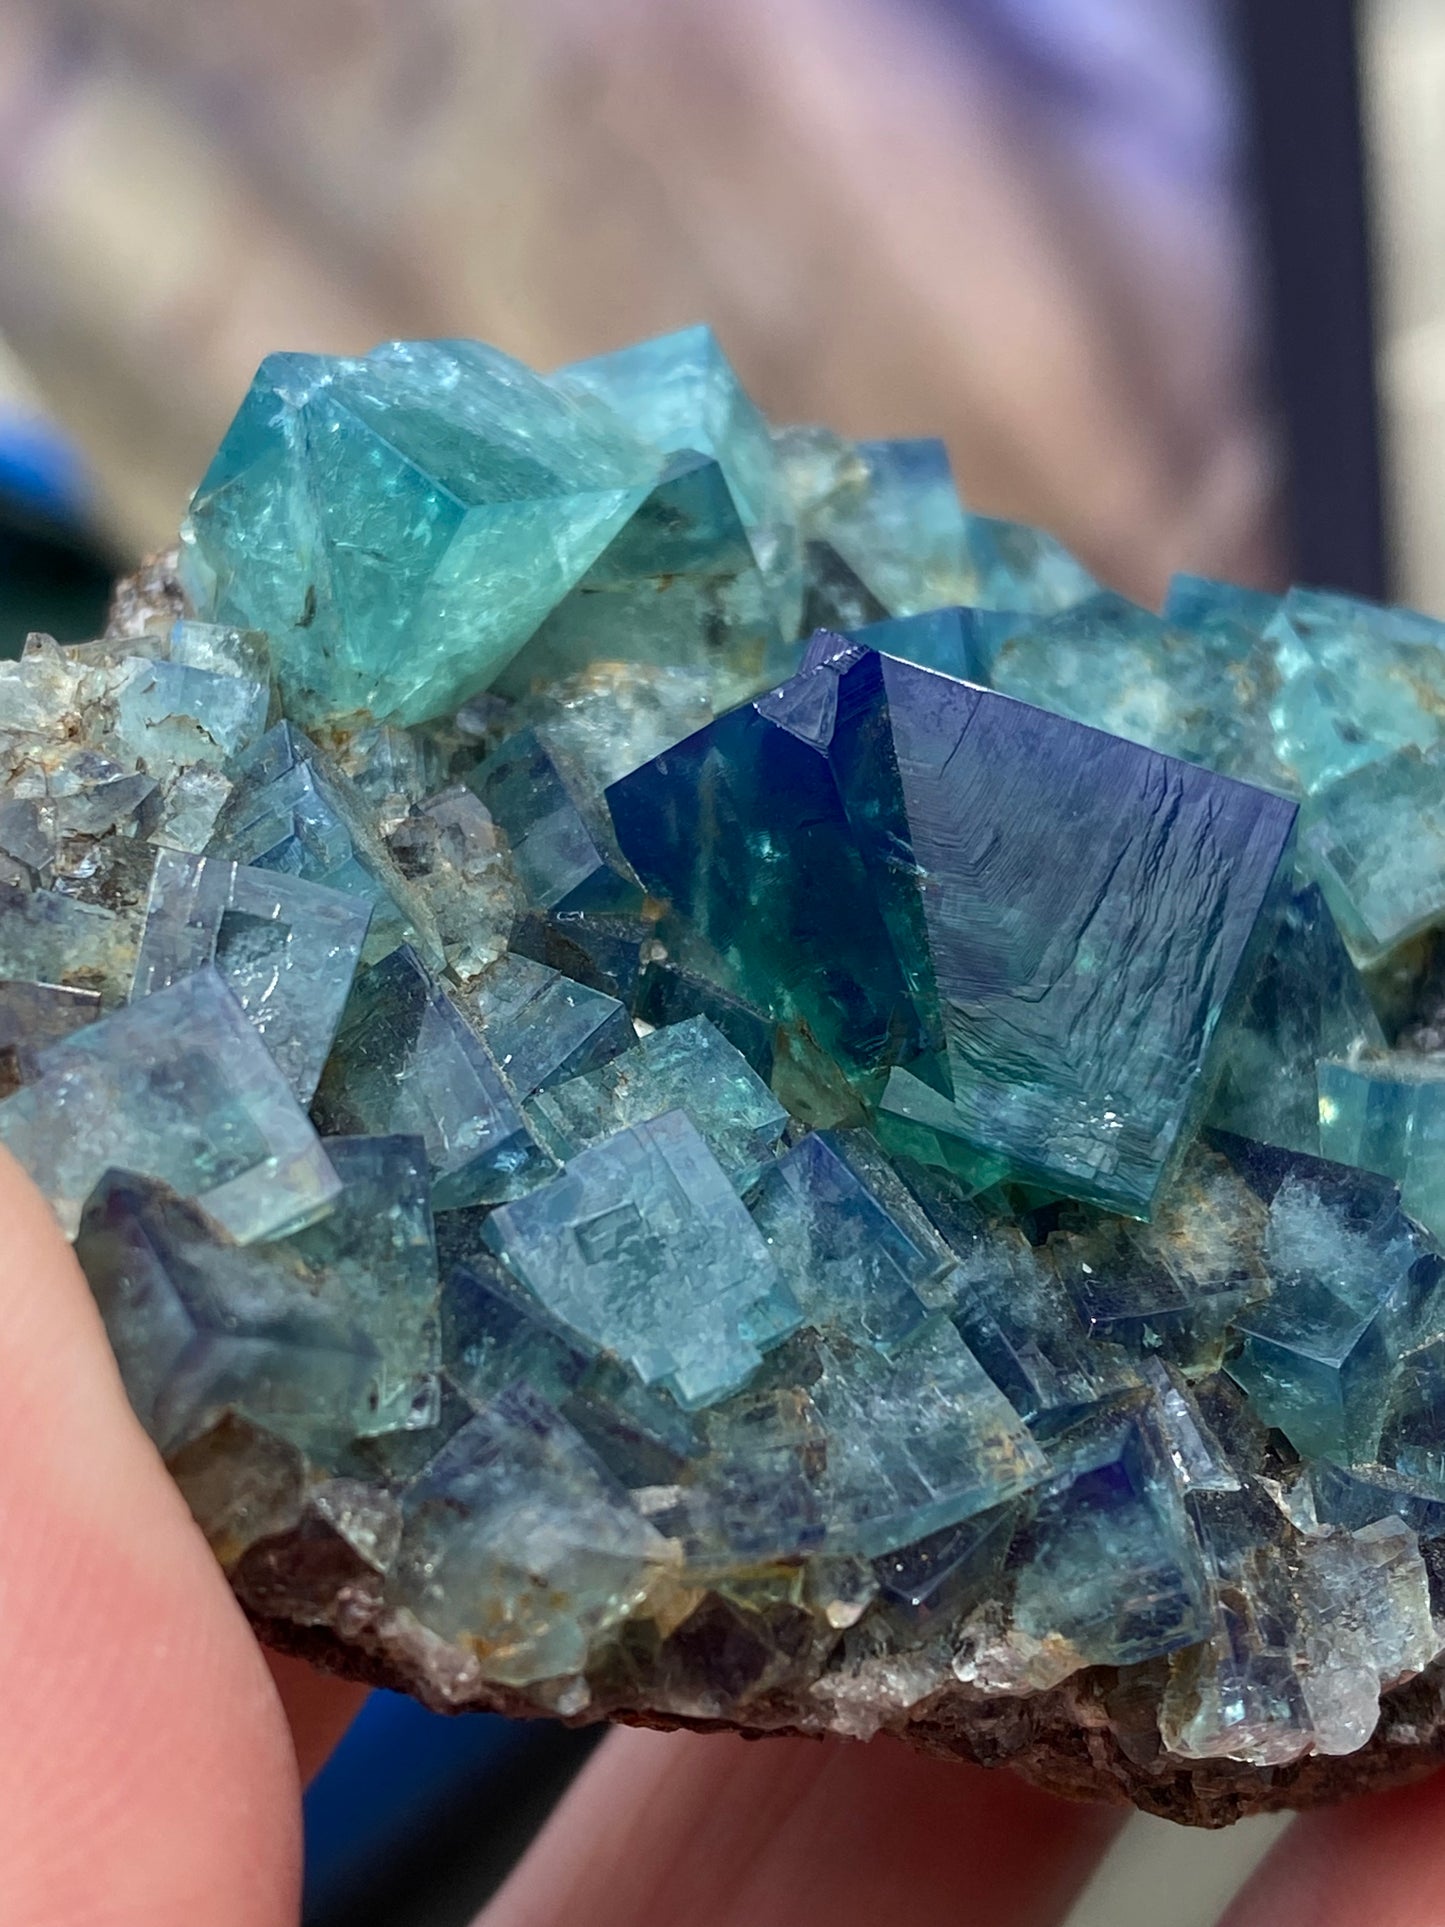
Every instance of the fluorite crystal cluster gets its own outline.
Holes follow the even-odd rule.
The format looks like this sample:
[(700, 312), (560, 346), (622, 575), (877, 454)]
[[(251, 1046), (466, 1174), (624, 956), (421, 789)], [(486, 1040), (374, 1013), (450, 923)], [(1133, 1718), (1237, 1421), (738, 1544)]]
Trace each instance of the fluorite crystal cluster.
[(704, 329), (539, 377), (477, 343), (392, 344), (359, 361), (283, 354), (265, 363), (194, 500), (178, 553), (123, 588), (109, 635), (0, 666), (0, 1138), (49, 1196), (98, 1298), (131, 1399), (266, 1638), (448, 1707), (867, 1736), (881, 1728), (1062, 1787), (1207, 1822), (1418, 1770), (1445, 1739), (1445, 624), (1309, 590), (1276, 597), (1184, 577), (1160, 617), (1104, 591), (1048, 537), (964, 509), (940, 446), (769, 428)]

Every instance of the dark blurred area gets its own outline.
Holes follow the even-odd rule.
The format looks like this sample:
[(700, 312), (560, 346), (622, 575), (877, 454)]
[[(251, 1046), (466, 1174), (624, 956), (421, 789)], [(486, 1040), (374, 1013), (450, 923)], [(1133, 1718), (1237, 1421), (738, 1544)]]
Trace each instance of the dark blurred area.
[[(1445, 46), (1445, 8), (1425, 0), (590, 0), (409, 0), (10, 0), (0, 0), (0, 654), (36, 628), (73, 640), (99, 632), (111, 574), (174, 533), (191, 487), (260, 356), (273, 348), (362, 349), (387, 336), (467, 332), (545, 366), (699, 318), (711, 319), (757, 398), (779, 419), (824, 420), (853, 434), (943, 432), (971, 503), (1048, 525), (1110, 582), (1151, 601), (1176, 567), (1268, 585), (1291, 576), (1445, 609)], [(496, 1886), (586, 1756), (592, 1737), (474, 1717), (450, 1722), (377, 1694), (308, 1798), (307, 1927), (461, 1927)]]

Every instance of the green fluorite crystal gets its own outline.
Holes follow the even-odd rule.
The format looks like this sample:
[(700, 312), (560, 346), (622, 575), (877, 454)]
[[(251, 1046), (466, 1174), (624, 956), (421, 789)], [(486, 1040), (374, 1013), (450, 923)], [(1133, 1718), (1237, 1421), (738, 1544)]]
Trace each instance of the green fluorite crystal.
[(454, 708), (502, 669), (641, 503), (661, 467), (654, 454), (605, 409), (583, 408), (509, 358), (473, 343), (396, 343), (359, 360), (283, 354), (267, 359), (197, 494), (183, 535), (186, 582), (197, 603), (220, 618), (263, 630), (272, 638), (286, 711), (302, 724), (358, 716), (416, 723)]
[(447, 1706), (863, 1735), (885, 1726), (929, 1745), (1201, 1819), (1345, 1784), (1330, 1758), (1439, 1746), (1445, 1603), (1445, 738), (1445, 628), (1423, 617), (1309, 589), (1282, 596), (1181, 576), (1160, 616), (1101, 588), (1052, 538), (964, 505), (941, 444), (769, 428), (709, 330), (693, 328), (540, 377), (477, 343), (392, 344), (360, 359), (281, 355), (266, 362), (193, 503), (184, 538), (185, 618), (162, 563), (127, 595), (113, 635), (0, 663), (0, 1133), (76, 1240), (133, 1405), (265, 1635)]

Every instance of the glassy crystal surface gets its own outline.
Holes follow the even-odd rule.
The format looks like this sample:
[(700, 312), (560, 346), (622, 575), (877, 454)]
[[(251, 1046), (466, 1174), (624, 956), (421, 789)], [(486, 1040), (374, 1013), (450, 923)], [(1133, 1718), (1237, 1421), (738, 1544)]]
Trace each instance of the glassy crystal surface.
[(801, 1016), (824, 1045), (861, 1069), (912, 1062), (949, 1109), (943, 1132), (1052, 1188), (1146, 1215), (1205, 1088), (1218, 1025), (1255, 941), (1267, 937), (1276, 875), (1290, 844), (1295, 809), (1286, 801), (885, 656), (846, 647), (750, 708), (736, 711), (608, 790), (620, 842), (644, 881), (719, 952), (740, 959), (745, 989), (781, 1018)]
[(1305, 793), (1313, 793), (1371, 761), (1407, 746), (1426, 749), (1439, 741), (1445, 721), (1445, 624), (1415, 613), (1313, 589), (1292, 588), (1265, 634), (1279, 666), (1280, 687), (1271, 715), (1282, 760), (1296, 773)]
[(1100, 593), (1061, 613), (1017, 627), (996, 649), (987, 679), (997, 689), (1208, 768), (1281, 790), (1292, 788), (1292, 775), (1276, 751), (1267, 708), (1277, 680), (1273, 660), (1249, 626), (1219, 617), (1193, 628), (1173, 624), (1111, 593)]
[(243, 1244), (271, 1236), (317, 1216), (339, 1190), (339, 1181), (322, 1145), (264, 1044), (215, 968), (207, 968), (45, 1047), (36, 1058), (37, 1077), (0, 1105), (0, 1140), (32, 1176), (72, 1234), (86, 1198), (107, 1170), (128, 1168), (167, 1184)]
[(468, 1004), (496, 1061), (521, 1099), (591, 1071), (636, 1045), (636, 1031), (622, 1003), (522, 956), (506, 955), (473, 987)]
[(1445, 1061), (1419, 1058), (1409, 1054), (1379, 1051), (1345, 1060), (1322, 1060), (1318, 1069), (1321, 1150), (1330, 1159), (1392, 1178), (1399, 1184), (1403, 1208), (1438, 1238), (1445, 1237)]
[(1445, 1079), (1442, 624), (1313, 589), (1277, 595), (1179, 576), (1160, 617), (1101, 587), (1051, 538), (962, 504), (942, 444), (767, 427), (710, 332), (695, 328), (539, 378), (477, 343), (392, 344), (360, 359), (276, 356), (263, 367), (192, 507), (182, 585), (160, 557), (119, 590), (110, 635), (0, 663), (0, 1131), (74, 1238), (134, 1406), (263, 1637), (451, 1709), (904, 1738), (1206, 1823), (1414, 1770), (1445, 1724), (1445, 1182), (1436, 1094)]
[(415, 943), (425, 957), (440, 963), (443, 953), (441, 938), (426, 898), (408, 886), (361, 797), (310, 740), (285, 721), (277, 725), (234, 770), (235, 782), (208, 846), (208, 853), (259, 869), (279, 871), (355, 895), (372, 906), (365, 958), (373, 962), (404, 941)]
[(692, 667), (709, 676), (720, 708), (752, 695), (789, 672), (792, 652), (785, 647), (798, 623), (796, 611), (783, 611), (762, 573), (722, 462), (692, 452), (676, 454), (647, 497), (575, 587), (551, 613), (495, 685), (501, 692), (522, 695), (586, 670), (592, 663), (641, 661), (671, 668)]
[[(1439, 747), (1423, 752), (1410, 747), (1372, 761), (1326, 787), (1306, 803), (1300, 826), (1300, 861), (1303, 871), (1319, 883), (1352, 956), (1361, 967), (1378, 964), (1392, 951), (1445, 918), (1445, 784), (1445, 754)], [(1403, 822), (1411, 825), (1408, 837), (1398, 833)]]
[(588, 1342), (624, 1357), (647, 1383), (663, 1383), (686, 1407), (708, 1405), (743, 1383), (760, 1361), (762, 1348), (777, 1342), (799, 1323), (799, 1314), (764, 1243), (723, 1170), (685, 1113), (671, 1110), (604, 1139), (571, 1157), (560, 1178), (492, 1214), (485, 1234), (495, 1250), (561, 1320)]
[(1396, 1185), (1342, 1166), (1256, 1147), (1243, 1155), (1245, 1174), (1269, 1205), (1263, 1248), (1271, 1282), (1267, 1299), (1240, 1312), (1234, 1324), (1243, 1342), (1228, 1367), (1263, 1420), (1281, 1429), (1299, 1453), (1350, 1463), (1374, 1458), (1399, 1357), (1439, 1309), (1441, 1262), (1426, 1234), (1403, 1214)]
[(553, 1085), (532, 1100), (527, 1113), (540, 1139), (558, 1157), (566, 1160), (617, 1131), (677, 1108), (691, 1116), (723, 1167), (741, 1187), (768, 1161), (788, 1122), (786, 1112), (740, 1054), (706, 1017), (696, 1017), (653, 1033), (590, 1072)]
[(182, 575), (201, 611), (269, 634), (286, 712), (303, 724), (358, 717), (416, 723), (454, 708), (507, 663), (640, 505), (660, 463), (608, 410), (580, 407), (511, 359), (479, 343), (389, 343), (361, 360), (280, 354), (267, 358), (199, 489), (182, 533)]
[(700, 326), (661, 336), (591, 360), (573, 363), (553, 378), (553, 386), (565, 394), (584, 395), (609, 406), (644, 442), (674, 455), (691, 450), (713, 459), (722, 474), (773, 601), (777, 626), (785, 639), (797, 634), (800, 617), (801, 583), (796, 527), (789, 513), (783, 477), (767, 424), (742, 387), (710, 327)]
[(132, 991), (133, 999), (164, 988), (198, 968), (213, 965), (263, 1039), (301, 1104), (309, 1103), (321, 1074), (361, 955), (371, 912), (363, 900), (283, 874), (162, 850), (154, 870)]
[(457, 1432), (406, 1494), (401, 1547), (386, 1589), (388, 1601), (441, 1638), (471, 1651), (484, 1647), (488, 1676), (517, 1685), (578, 1674), (593, 1642), (643, 1601), (653, 1580), (665, 1576), (670, 1562), (668, 1544), (630, 1502), (627, 1492), (605, 1472), (578, 1434), (535, 1394), (520, 1386), (509, 1390)]
[(405, 945), (361, 973), (356, 980), (315, 1098), (314, 1113), (328, 1134), (410, 1134), (423, 1138), (432, 1168), (435, 1206), (444, 1209), (508, 1198), (547, 1175), (552, 1163), (526, 1127), (515, 1095), (477, 1029), (466, 1019), (456, 997)]
[(1275, 935), (1230, 1032), (1225, 1049), (1223, 1070), (1213, 1100), (1209, 1121), (1221, 1129), (1297, 1151), (1339, 1158), (1339, 1150), (1322, 1140), (1318, 1063), (1325, 1058), (1345, 1059), (1384, 1046), (1385, 1038), (1365, 984), (1350, 958), (1318, 885), (1296, 887), (1283, 909)]

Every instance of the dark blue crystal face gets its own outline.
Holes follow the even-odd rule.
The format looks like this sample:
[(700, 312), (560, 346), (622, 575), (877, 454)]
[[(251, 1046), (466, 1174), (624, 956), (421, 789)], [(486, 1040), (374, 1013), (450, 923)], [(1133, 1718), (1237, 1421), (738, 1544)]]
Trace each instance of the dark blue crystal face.
[(49, 1197), (96, 1295), (132, 1403), (253, 1616), (445, 1707), (843, 1733), (966, 1734), (1004, 1760), (1077, 1712), (1089, 1731), (1069, 1755), (1168, 1810), (1240, 1785), (1277, 1792), (1300, 1763), (1417, 1735), (1445, 1620), (1445, 821), (1445, 629), (1426, 618), (1305, 589), (1279, 596), (1183, 577), (1160, 616), (1102, 588), (1048, 536), (964, 506), (942, 445), (769, 428), (708, 329), (689, 329), (541, 377), (477, 343), (392, 344), (360, 359), (278, 355), (264, 365), (191, 508), (183, 578), (127, 595), (113, 635), (0, 664), (0, 1139)]
[(607, 796), (621, 844), (649, 888), (738, 969), (745, 987), (781, 1021), (801, 1021), (859, 1073), (891, 1072), (890, 1108), (908, 1116), (910, 1091), (922, 1084), (929, 1125), (974, 1153), (999, 1156), (1020, 1180), (1147, 1216), (1218, 1067), (1217, 1036), (1248, 960), (1270, 941), (1295, 815), (1288, 801), (875, 651), (841, 651), (610, 787)]

